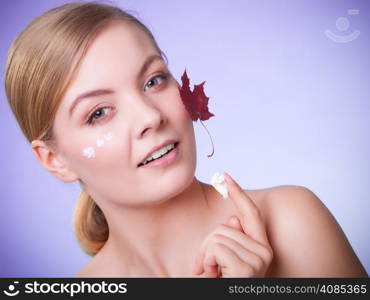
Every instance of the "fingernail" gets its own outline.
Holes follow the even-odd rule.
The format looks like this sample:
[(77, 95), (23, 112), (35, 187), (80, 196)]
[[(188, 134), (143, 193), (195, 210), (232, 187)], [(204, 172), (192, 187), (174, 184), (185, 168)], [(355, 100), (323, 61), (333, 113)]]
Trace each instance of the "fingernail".
[(224, 177), (227, 183), (232, 184), (233, 183), (233, 179), (231, 177), (228, 173), (224, 172)]

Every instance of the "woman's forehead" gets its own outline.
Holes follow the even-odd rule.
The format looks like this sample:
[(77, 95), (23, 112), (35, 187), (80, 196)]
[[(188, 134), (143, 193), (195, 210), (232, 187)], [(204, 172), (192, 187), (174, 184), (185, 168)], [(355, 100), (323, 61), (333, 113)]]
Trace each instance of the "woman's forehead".
[(103, 62), (108, 58), (112, 56), (123, 61), (127, 64), (131, 62), (140, 63), (140, 59), (144, 59), (146, 53), (151, 52), (155, 49), (154, 45), (147, 34), (137, 26), (126, 22), (116, 22), (108, 25), (101, 31), (96, 36), (92, 41), (88, 49), (84, 59), (86, 62), (98, 64)]

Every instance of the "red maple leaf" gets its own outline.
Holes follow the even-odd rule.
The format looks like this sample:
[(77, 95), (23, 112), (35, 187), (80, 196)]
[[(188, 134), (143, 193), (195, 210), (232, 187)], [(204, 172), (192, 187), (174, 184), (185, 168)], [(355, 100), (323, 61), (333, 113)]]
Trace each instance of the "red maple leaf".
[(194, 85), (194, 89), (195, 90), (191, 91), (189, 85), (190, 82), (185, 69), (185, 70), (181, 78), (182, 82), (182, 86), (179, 90), (182, 100), (193, 121), (202, 120), (207, 120), (215, 114), (210, 113), (208, 109), (208, 102), (209, 98), (205, 94), (203, 88), (205, 81), (200, 84)]
[(191, 92), (189, 84), (190, 83), (185, 68), (185, 70), (181, 78), (182, 82), (182, 86), (179, 90), (182, 101), (188, 112), (190, 116), (193, 121), (197, 121), (199, 119), (202, 125), (206, 130), (211, 140), (212, 146), (212, 153), (207, 157), (211, 157), (214, 153), (214, 147), (212, 139), (207, 129), (204, 125), (202, 121), (207, 120), (215, 114), (210, 113), (208, 109), (208, 102), (209, 98), (205, 94), (203, 88), (205, 81), (200, 84), (194, 86), (194, 90)]

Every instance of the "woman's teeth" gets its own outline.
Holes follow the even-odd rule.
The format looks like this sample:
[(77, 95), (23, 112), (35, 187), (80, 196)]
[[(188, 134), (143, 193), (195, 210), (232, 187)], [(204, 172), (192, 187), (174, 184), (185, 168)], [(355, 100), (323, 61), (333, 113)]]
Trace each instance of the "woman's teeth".
[(153, 160), (157, 159), (165, 155), (174, 149), (177, 143), (175, 143), (165, 146), (153, 153), (151, 157), (147, 159), (142, 163), (138, 166), (144, 165), (152, 161)]

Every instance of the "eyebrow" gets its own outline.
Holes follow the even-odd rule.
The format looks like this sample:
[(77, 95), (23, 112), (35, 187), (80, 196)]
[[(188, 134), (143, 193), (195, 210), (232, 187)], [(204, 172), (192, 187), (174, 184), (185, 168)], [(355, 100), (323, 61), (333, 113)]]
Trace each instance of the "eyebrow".
[[(113, 94), (115, 92), (111, 89), (95, 89), (97, 90), (93, 90), (85, 92), (76, 97), (73, 101), (70, 107), (69, 114), (71, 116), (73, 111), (78, 104), (83, 100), (94, 97), (96, 97), (109, 94)], [(147, 70), (154, 61), (159, 60), (163, 61), (162, 57), (157, 54), (153, 54), (149, 56), (148, 56), (142, 66), (137, 76), (137, 77), (141, 77)]]

